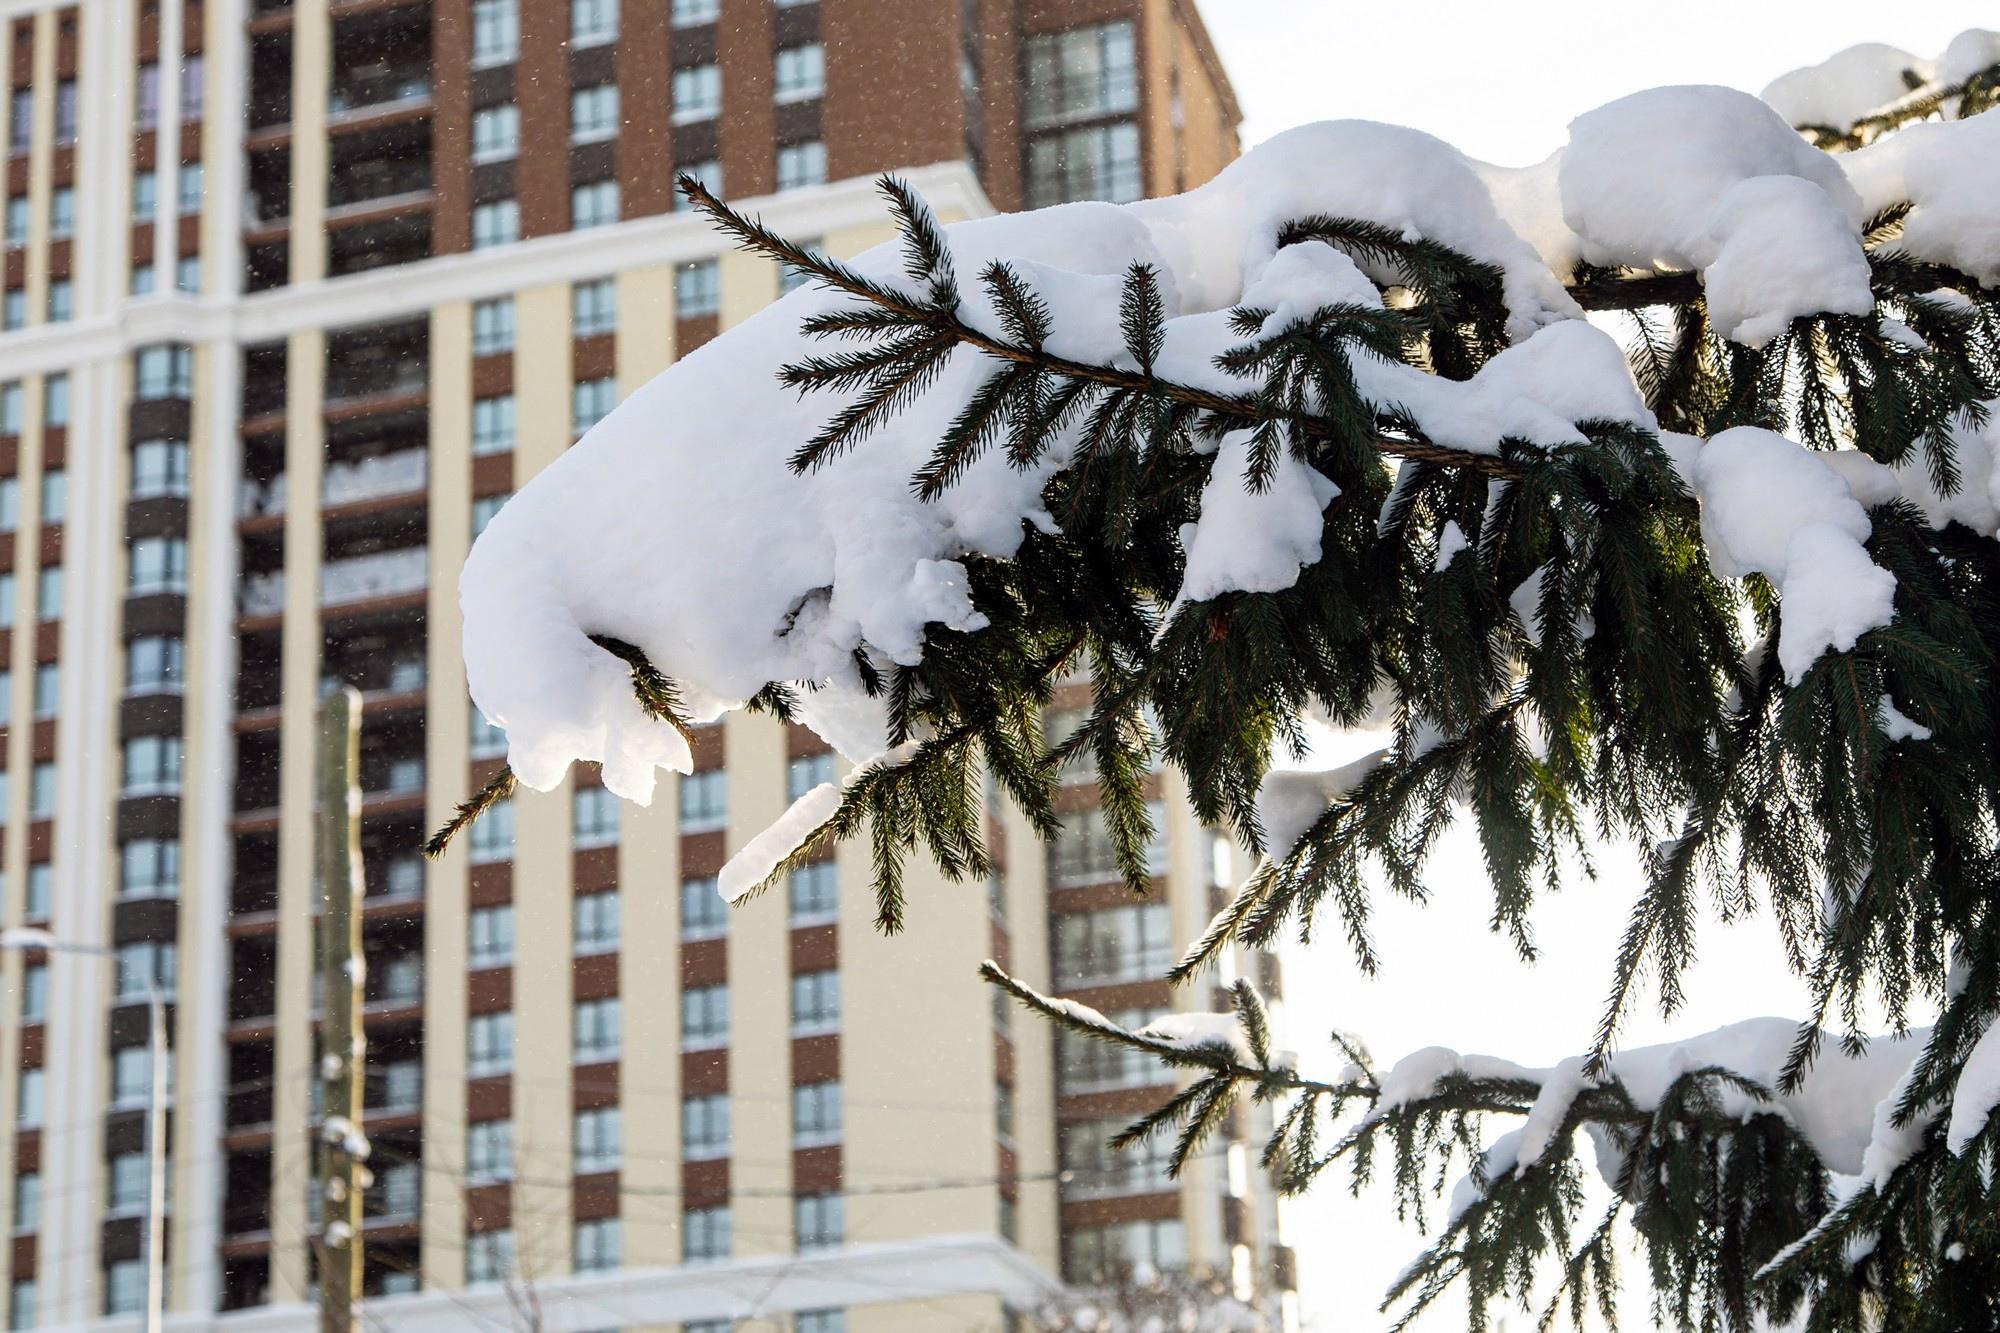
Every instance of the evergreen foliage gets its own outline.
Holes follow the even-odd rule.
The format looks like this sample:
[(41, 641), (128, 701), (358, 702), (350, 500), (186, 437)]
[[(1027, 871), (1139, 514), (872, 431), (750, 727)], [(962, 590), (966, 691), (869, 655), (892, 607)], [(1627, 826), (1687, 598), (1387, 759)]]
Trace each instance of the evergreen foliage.
[[(1117, 311), (1127, 356), (1111, 365), (1051, 353), (1052, 306), (1020, 270), (999, 262), (972, 276), (1000, 314), (998, 331), (967, 322), (949, 243), (925, 203), (894, 179), (882, 186), (902, 233), (908, 284), (888, 285), (779, 236), (684, 176), (680, 189), (742, 246), (853, 297), (808, 324), (829, 349), (785, 369), (784, 386), (841, 400), (792, 462), (806, 472), (853, 448), (930, 389), (946, 360), (970, 348), (991, 364), (910, 486), (935, 497), (991, 450), (1026, 465), (1073, 430), (1077, 453), (1047, 488), (1053, 529), (1030, 531), (1014, 561), (967, 560), (981, 630), (934, 632), (917, 667), (856, 666), (888, 701), (897, 751), (851, 783), (818, 836), (871, 839), (881, 927), (900, 925), (904, 853), (920, 845), (955, 877), (985, 873), (985, 773), (1044, 835), (1056, 830), (1055, 775), (1079, 755), (1095, 764), (1121, 872), (1136, 893), (1146, 889), (1144, 776), (1157, 752), (1183, 772), (1200, 817), (1268, 855), (1173, 974), (1189, 982), (1228, 947), (1335, 929), (1370, 970), (1373, 886), (1422, 901), (1429, 854), (1456, 819), (1473, 821), (1492, 888), (1491, 923), (1530, 958), (1535, 901), (1604, 839), (1642, 846), (1644, 885), (1617, 953), (1596, 1043), (1544, 1152), (1524, 1163), (1488, 1127), (1525, 1118), (1542, 1085), (1514, 1074), (1455, 1072), (1397, 1099), (1360, 1048), (1340, 1080), (1313, 1081), (1273, 1054), (1261, 1004), (1247, 983), (1233, 989), (1240, 1040), (1191, 1043), (1131, 1032), (989, 969), (989, 979), (1053, 1022), (1157, 1056), (1188, 1081), (1123, 1137), (1172, 1134), (1182, 1163), (1245, 1097), (1275, 1109), (1264, 1165), (1291, 1191), (1341, 1167), (1358, 1183), (1385, 1172), (1403, 1209), (1437, 1224), (1433, 1244), (1387, 1295), (1400, 1323), (1461, 1288), (1479, 1328), (1493, 1306), (1533, 1301), (1544, 1322), (1614, 1316), (1624, 1226), (1640, 1239), (1662, 1327), (1711, 1329), (1802, 1317), (1801, 1328), (1941, 1330), (2000, 1326), (2000, 1119), (1956, 1155), (1936, 1122), (1968, 1052), (2000, 1008), (2000, 922), (1994, 918), (2000, 800), (2000, 547), (1962, 526), (1933, 527), (1901, 501), (1874, 507), (1868, 555), (1896, 577), (1896, 619), (1787, 682), (1775, 656), (1784, 604), (1764, 579), (1722, 580), (1707, 565), (1698, 510), (1657, 437), (1621, 422), (1583, 422), (1583, 441), (1550, 450), (1507, 439), (1491, 454), (1448, 449), (1356, 391), (1351, 358), (1365, 351), (1463, 381), (1508, 345), (1500, 273), (1449, 248), (1353, 218), (1298, 217), (1281, 241), (1320, 240), (1402, 276), (1390, 309), (1330, 304), (1266, 332), (1269, 310), (1237, 311), (1238, 346), (1219, 364), (1256, 375), (1256, 391), (1228, 396), (1159, 373), (1165, 311), (1155, 273), (1133, 267)], [(1662, 428), (1707, 436), (1740, 424), (1780, 430), (1813, 448), (1855, 447), (1884, 464), (1918, 459), (1945, 494), (1959, 485), (1952, 428), (1981, 422), (2000, 389), (2000, 298), (1966, 275), (1900, 254), (1896, 210), (1865, 233), (1877, 305), (1922, 341), (1892, 337), (1875, 314), (1807, 316), (1757, 350), (1720, 338), (1692, 275), (1579, 268), (1569, 290), (1587, 310), (1625, 313), (1632, 370)], [(1616, 1036), (1648, 976), (1670, 1014), (1708, 902), (1727, 916), (1769, 910), (1817, 998), (1779, 1079), (1766, 1086), (1720, 1064), (1684, 1069), (1644, 1103), (1616, 1075)], [(1170, 606), (1216, 439), (1253, 431), (1252, 487), (1289, 455), (1336, 482), (1318, 558), (1289, 589)], [(1922, 1144), (1886, 1177), (1838, 1196), (1812, 1144), (1781, 1108), (1834, 1036), (1858, 1051), (1871, 995), (1898, 1025), (1923, 1006), (1941, 1010), (1895, 1114)], [(1273, 760), (1301, 745), (1303, 716), (1357, 724), (1388, 700), (1397, 743), (1290, 846), (1267, 846), (1255, 799)], [(1094, 682), (1089, 718), (1051, 752), (1039, 719), (1056, 683), (1081, 670)], [(1897, 108), (1904, 119), (2000, 99), (1999, 67)], [(1587, 1216), (1579, 1131), (1616, 1167), (1610, 1212)], [(634, 687), (656, 716), (678, 716), (670, 684), (633, 651)], [(1864, 144), (1892, 123), (1807, 131), (1832, 148)], [(1931, 736), (1893, 740), (1880, 721), (1884, 696)], [(1474, 1179), (1447, 1212), (1435, 1207), (1455, 1159)], [(791, 696), (775, 683), (758, 703), (782, 714)], [(1448, 524), (1469, 546), (1440, 562)], [(1537, 587), (1527, 625), (1515, 593)]]

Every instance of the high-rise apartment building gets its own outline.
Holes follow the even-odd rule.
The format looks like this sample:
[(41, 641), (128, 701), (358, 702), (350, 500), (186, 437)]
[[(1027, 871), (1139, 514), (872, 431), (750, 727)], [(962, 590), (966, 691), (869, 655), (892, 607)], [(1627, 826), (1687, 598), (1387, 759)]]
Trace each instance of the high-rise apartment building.
[(919, 879), (903, 936), (873, 930), (862, 851), (843, 849), (742, 910), (724, 913), (712, 882), (727, 854), (835, 765), (811, 734), (741, 717), (702, 732), (695, 771), (644, 811), (612, 802), (589, 774), (496, 811), (439, 864), (418, 859), (420, 838), (500, 764), (501, 740), (469, 707), (459, 662), (455, 572), (485, 519), (636, 384), (784, 291), (791, 277), (731, 251), (670, 192), (674, 172), (694, 172), (789, 234), (850, 255), (890, 235), (868, 176), (902, 170), (947, 218), (1086, 197), (1125, 199), (1196, 185), (1234, 155), (1236, 108), (1192, 0), (28, 0), (0, 17), (6, 185), (0, 364), (0, 918), (107, 956), (0, 951), (0, 1281), (10, 1328), (75, 1328), (130, 1315), (144, 1298), (146, 993), (172, 996), (167, 1289), (176, 1329), (310, 1328), (315, 1051), (314, 727), (323, 688), (344, 681), (363, 690), (367, 1111), (375, 1174), (365, 1238), (373, 1316), (385, 1329), (552, 1328), (1002, 1329), (1062, 1271), (1082, 1280), (1132, 1264), (1195, 1265), (1265, 1290), (1289, 1287), (1289, 1261), (1237, 1135), (1169, 1183), (1155, 1158), (1108, 1155), (1108, 1132), (1161, 1094), (1159, 1070), (1012, 1018), (973, 974), (983, 956), (1122, 1016), (1211, 1003), (1155, 979), (1211, 912), (1216, 846), (1160, 777), (1159, 892), (1142, 905), (1119, 893), (1088, 783), (1066, 790), (1066, 832), (1051, 850), (996, 813), (1004, 874), (984, 889)]

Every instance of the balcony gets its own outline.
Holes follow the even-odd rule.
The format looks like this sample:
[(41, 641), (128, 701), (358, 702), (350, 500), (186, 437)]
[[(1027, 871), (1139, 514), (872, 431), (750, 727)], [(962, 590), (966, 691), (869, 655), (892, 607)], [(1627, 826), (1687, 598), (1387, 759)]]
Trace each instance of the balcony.
[(238, 519), (245, 520), (281, 517), (285, 511), (285, 483), (282, 475), (267, 481), (259, 481), (253, 478), (243, 478), (239, 486)]
[(327, 108), (330, 122), (336, 125), (388, 110), (419, 106), (428, 102), (431, 95), (431, 80), (427, 66), (418, 65), (393, 69), (377, 67), (348, 72), (330, 90)]
[(325, 608), (422, 593), (429, 585), (428, 551), (423, 546), (382, 552), (330, 562), (322, 567), (320, 582), (320, 605)]
[(422, 492), (428, 485), (428, 450), (417, 448), (327, 466), (322, 479), (322, 505), (330, 507)]
[(285, 599), (285, 578), (283, 570), (260, 574), (248, 574), (240, 578), (237, 597), (239, 615), (246, 618), (258, 618), (282, 615)]

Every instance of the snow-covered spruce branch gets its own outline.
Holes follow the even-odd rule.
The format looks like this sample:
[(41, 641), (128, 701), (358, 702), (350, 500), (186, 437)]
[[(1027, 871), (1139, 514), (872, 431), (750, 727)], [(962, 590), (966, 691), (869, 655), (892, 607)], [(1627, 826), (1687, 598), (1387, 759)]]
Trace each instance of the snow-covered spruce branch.
[[(612, 635), (673, 683), (690, 724), (747, 704), (785, 713), (829, 740), (859, 775), (744, 850), (731, 885), (765, 883), (825, 834), (832, 812), (892, 870), (914, 845), (964, 874), (982, 862), (981, 769), (1047, 833), (1057, 764), (1087, 753), (1098, 765), (1127, 879), (1142, 862), (1144, 770), (1156, 753), (1183, 773), (1199, 813), (1264, 852), (1267, 863), (1204, 948), (1336, 910), (1349, 929), (1366, 918), (1369, 861), (1396, 891), (1422, 896), (1425, 855), (1455, 818), (1477, 826), (1497, 927), (1527, 953), (1533, 902), (1598, 838), (1636, 839), (1646, 877), (1594, 1051), (1510, 1089), (1455, 1087), (1430, 1147), (1456, 1143), (1461, 1116), (1519, 1115), (1553, 1137), (1527, 1171), (1497, 1169), (1406, 1292), (1420, 1302), (1451, 1285), (1524, 1300), (1544, 1254), (1573, 1294), (1607, 1289), (1616, 1216), (1572, 1236), (1575, 1133), (1604, 1121), (1656, 1156), (1617, 1186), (1676, 1324), (1739, 1324), (1807, 1299), (1813, 1329), (1984, 1327), (2000, 1323), (1990, 1110), (2000, 1095), (2000, 959), (1994, 958), (2000, 628), (2000, 121), (1972, 94), (2000, 39), (1974, 33), (1930, 74), (1965, 91), (1847, 153), (1820, 152), (1766, 104), (1722, 89), (1655, 89), (1584, 114), (1547, 163), (1494, 169), (1418, 133), (1350, 121), (1282, 135), (1185, 197), (939, 225), (908, 191), (891, 191), (898, 242), (834, 265), (772, 239), (753, 247), (821, 278), (670, 367), (519, 493), (476, 542), (462, 582), (469, 684), (524, 788), (552, 789), (575, 760), (600, 763), (612, 791), (647, 800), (658, 769), (688, 770), (688, 741), (590, 635)], [(1769, 908), (1817, 995), (1812, 1022), (1758, 1022), (1753, 1059), (1699, 1038), (1648, 1086), (1612, 1037), (1647, 972), (1671, 1007), (1705, 896), (1733, 914)], [(1309, 718), (1391, 730), (1384, 755), (1332, 774), (1269, 773)], [(1042, 733), (1056, 661), (1088, 668), (1091, 717), (1067, 739)], [(1893, 100), (1821, 70), (1802, 86), (1849, 125)], [(1864, 1036), (1866, 994), (1885, 998), (1892, 1026), (1934, 1007), (1931, 1034), (1908, 1048)], [(1216, 1070), (1193, 1069), (1175, 1128), (1217, 1115)], [(1400, 1153), (1393, 1109), (1343, 1151)], [(1330, 1147), (1269, 1163), (1300, 1183)], [(1288, 1107), (1315, 1099), (1243, 1059)], [(1625, 348), (1585, 308), (1624, 309)], [(1417, 440), (1449, 457), (1384, 449)]]

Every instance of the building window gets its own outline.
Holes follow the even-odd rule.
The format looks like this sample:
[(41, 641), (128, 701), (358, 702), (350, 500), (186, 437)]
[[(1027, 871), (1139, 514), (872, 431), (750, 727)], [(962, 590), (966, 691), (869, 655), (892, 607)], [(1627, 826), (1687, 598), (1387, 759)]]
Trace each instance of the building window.
[(190, 397), (192, 392), (192, 348), (182, 344), (155, 344), (138, 350), (135, 356), (135, 396), (142, 401)]
[(813, 1035), (836, 1031), (839, 1025), (839, 978), (836, 969), (796, 974), (791, 980), (791, 1032), (793, 1036)]
[[(6, 202), (4, 231), (6, 248), (23, 248), (28, 242), (30, 222), (30, 201), (27, 195), (11, 195)], [(138, 202), (135, 191), (135, 214)], [(146, 219), (134, 218), (139, 222)]]
[(471, 161), (477, 165), (511, 159), (517, 155), (519, 146), (519, 113), (517, 104), (509, 102), (481, 107), (473, 113)]
[(671, 19), (673, 27), (685, 27), (715, 22), (718, 18), (720, 0), (672, 0)]
[(573, 1025), (573, 1060), (579, 1064), (592, 1064), (616, 1061), (619, 1055), (621, 1025), (621, 1003), (616, 996), (578, 1002), (572, 1011)]
[(124, 744), (122, 796), (129, 797), (174, 794), (179, 792), (182, 750), (180, 738), (176, 736), (139, 736), (126, 739)]
[[(127, 1110), (147, 1106), (151, 1100), (152, 1082), (152, 1062), (150, 1049), (146, 1046), (128, 1046), (114, 1051), (112, 1061), (112, 1110)], [(170, 1057), (165, 1063), (165, 1081), (171, 1096), (172, 1064)]]
[(468, 966), (475, 969), (505, 966), (511, 962), (514, 948), (514, 915), (511, 903), (472, 908), (468, 915)]
[(0, 532), (15, 532), (19, 526), (19, 481), (17, 477), (9, 476), (0, 479)]
[(37, 619), (45, 623), (60, 619), (62, 610), (63, 576), (63, 566), (49, 566), (37, 571)]
[(31, 1128), (41, 1126), (44, 1115), (44, 1074), (42, 1068), (21, 1069), (17, 1082), (16, 1119), (19, 1126)]
[(777, 187), (781, 191), (823, 184), (827, 178), (826, 151), (823, 141), (814, 140), (778, 148), (776, 161)]
[(201, 54), (187, 54), (183, 58), (180, 74), (180, 99), (181, 113), (184, 120), (198, 120), (202, 118), (205, 95), (205, 61)]
[[(1049, 852), (1051, 881), (1058, 887), (1117, 880), (1120, 874), (1113, 844), (1101, 809), (1094, 808), (1066, 816)], [(1165, 819), (1164, 806), (1158, 802), (1148, 802), (1147, 809), (1155, 835), (1144, 850), (1146, 869), (1153, 875), (1165, 874), (1167, 867), (1167, 855), (1163, 832)]]
[(514, 1038), (512, 1012), (505, 1010), (471, 1015), (468, 1022), (468, 1040), (467, 1073), (469, 1077), (489, 1077), (508, 1073), (512, 1067)]
[(184, 498), (189, 494), (190, 472), (190, 450), (186, 441), (151, 439), (134, 444), (132, 451), (130, 498), (135, 500), (173, 497)]
[(573, 796), (573, 838), (576, 849), (590, 849), (615, 845), (619, 838), (619, 799), (602, 786), (583, 786), (575, 789)]
[[(134, 223), (145, 223), (155, 220), (158, 204), (158, 176), (155, 170), (145, 170), (134, 173), (132, 185), (132, 213)], [(10, 229), (12, 215), (10, 199)]]
[[(474, 501), (472, 507), (471, 523), (472, 537), (477, 538), (511, 497), (511, 493), (500, 495), (482, 497)], [(496, 753), (505, 753), (503, 736), (502, 749)]]
[[(780, 268), (779, 282), (780, 296), (785, 295), (812, 281), (814, 277), (809, 271), (790, 264), (783, 264)], [(822, 250), (823, 242), (817, 239), (799, 241), (801, 247), (816, 253)]]
[(46, 965), (41, 963), (24, 964), (22, 975), (22, 992), (19, 1016), (19, 1021), (28, 1024), (45, 1021), (47, 1014), (48, 988), (48, 973)]
[(726, 934), (728, 906), (720, 895), (717, 878), (711, 877), (683, 878), (680, 889), (680, 931), (683, 941), (716, 938)]
[(26, 290), (20, 287), (9, 287), (0, 299), (0, 328), (9, 331), (17, 330), (25, 327), (27, 322)]
[[(1068, 1030), (1058, 1030), (1060, 1087), (1065, 1094), (1145, 1086), (1170, 1078), (1160, 1062), (1145, 1052), (1097, 1040)], [(1154, 1008), (1118, 1010), (1107, 1015), (1120, 1026), (1136, 1032), (1166, 1011)]]
[(119, 946), (115, 962), (115, 1001), (127, 1002), (145, 999), (154, 992), (165, 994), (173, 990), (176, 974), (176, 951), (174, 943), (161, 941), (139, 941)]
[(621, 1262), (621, 1244), (620, 1221), (616, 1216), (578, 1221), (574, 1226), (572, 1267), (575, 1272), (607, 1271), (619, 1267)]
[(201, 163), (182, 164), (177, 175), (177, 211), (182, 217), (200, 213), (203, 192), (204, 173)]
[(135, 540), (131, 543), (128, 585), (129, 595), (136, 596), (186, 592), (187, 548), (185, 539), (177, 537), (148, 537)]
[(474, 356), (486, 356), (511, 352), (515, 346), (516, 328), (514, 299), (510, 296), (475, 302), (472, 311), (473, 325), (472, 348)]
[(619, 103), (618, 87), (614, 84), (598, 84), (572, 90), (571, 143), (583, 143), (603, 141), (615, 137), (618, 131)]
[(610, 413), (617, 403), (615, 378), (606, 376), (577, 382), (572, 388), (572, 433), (582, 435)]
[(15, 1235), (31, 1234), (39, 1228), (41, 1185), (40, 1172), (28, 1171), (16, 1176), (13, 1204), (12, 1230)]
[(47, 289), (46, 312), (48, 323), (60, 323), (69, 321), (73, 313), (73, 284), (67, 278), (50, 281)]
[(1063, 1239), (1063, 1277), (1071, 1283), (1102, 1285), (1123, 1280), (1136, 1270), (1148, 1268), (1158, 1272), (1180, 1271), (1187, 1265), (1183, 1224), (1177, 1219), (1115, 1223), (1096, 1227), (1065, 1228)]
[(796, 1315), (795, 1333), (846, 1333), (845, 1312), (837, 1309), (802, 1310)]
[(0, 626), (11, 626), (15, 623), (16, 584), (14, 575), (10, 572), (0, 574)]
[(792, 1096), (793, 1120), (793, 1148), (798, 1149), (826, 1146), (841, 1142), (842, 1130), (840, 1083), (835, 1080), (793, 1087)]
[(1167, 905), (1151, 902), (1060, 915), (1055, 919), (1054, 982), (1060, 988), (1121, 983), (1155, 978), (1172, 965), (1176, 957)]
[(60, 669), (58, 663), (43, 663), (36, 666), (33, 679), (32, 702), (34, 718), (39, 721), (55, 718), (58, 710), (60, 682)]
[(616, 889), (578, 894), (573, 903), (573, 948), (577, 955), (592, 955), (616, 952), (620, 943), (620, 901)]
[(466, 1238), (466, 1280), (468, 1284), (495, 1284), (511, 1279), (515, 1266), (515, 1250), (513, 1233), (510, 1229), (473, 1233)]
[(711, 63), (684, 67), (675, 70), (672, 79), (672, 123), (679, 125), (714, 119), (719, 115), (721, 108), (721, 72), (718, 65)]
[(681, 833), (707, 832), (725, 828), (727, 820), (727, 771), (722, 769), (713, 769), (682, 776), (679, 782), (679, 820)]
[(67, 505), (66, 469), (58, 467), (43, 472), (40, 485), (40, 516), (43, 524), (58, 524), (65, 521)]
[(28, 867), (25, 890), (24, 917), (29, 920), (45, 920), (49, 916), (53, 873), (52, 865), (47, 862), (35, 862)]
[(504, 199), (476, 205), (472, 211), (472, 248), (476, 250), (510, 244), (519, 239), (519, 208), (516, 199)]
[(1133, 25), (1126, 20), (1031, 37), (1026, 40), (1026, 119), (1030, 129), (1130, 113), (1138, 108), (1136, 47)]
[(157, 270), (151, 263), (134, 266), (131, 272), (129, 286), (129, 291), (132, 296), (143, 296), (152, 294), (157, 288)]
[(57, 145), (67, 145), (75, 142), (78, 128), (78, 89), (75, 79), (65, 79), (58, 82), (55, 92), (55, 109), (54, 140)]
[(574, 284), (572, 288), (572, 336), (579, 339), (614, 333), (616, 321), (616, 285), (612, 278), (603, 278)]
[(823, 753), (792, 758), (788, 763), (787, 780), (788, 800), (795, 802), (819, 786), (833, 782), (835, 778), (834, 756), (830, 753)]
[(684, 1097), (682, 1111), (682, 1155), (685, 1160), (710, 1160), (728, 1156), (731, 1148), (730, 1102), (726, 1094)]
[(26, 153), (31, 146), (34, 114), (34, 99), (32, 91), (27, 89), (16, 89), (11, 96), (9, 111), (9, 148), (12, 153)]
[(510, 1119), (471, 1122), (467, 1127), (467, 1184), (484, 1185), (510, 1180), (513, 1174), (512, 1123)]
[(510, 799), (503, 799), (492, 806), (472, 826), (469, 836), (470, 841), (469, 858), (472, 865), (487, 864), (511, 859), (513, 855), (515, 826), (513, 806)]
[(839, 1193), (802, 1196), (794, 1201), (796, 1249), (800, 1253), (819, 1252), (839, 1247), (844, 1241), (844, 1199)]
[(46, 376), (44, 383), (43, 417), (45, 426), (52, 428), (66, 428), (70, 419), (70, 379), (68, 373), (58, 372)]
[(1151, 1136), (1120, 1150), (1112, 1147), (1112, 1141), (1124, 1127), (1123, 1122), (1097, 1120), (1063, 1124), (1059, 1130), (1060, 1160), (1065, 1182), (1065, 1197), (1104, 1197), (1168, 1191), (1176, 1188), (1170, 1173), (1172, 1140), (1162, 1136)]
[(574, 48), (603, 44), (616, 40), (618, 33), (618, 0), (571, 0), (571, 43)]
[(169, 899), (178, 896), (179, 848), (177, 841), (141, 838), (123, 843), (120, 853), (119, 897), (127, 900), (150, 899)]
[(183, 685), (184, 643), (178, 636), (142, 636), (131, 641), (126, 648), (126, 695), (133, 696), (161, 693), (179, 694)]
[(1130, 121), (1039, 136), (1029, 146), (1028, 193), (1031, 208), (1079, 200), (1129, 202), (1142, 197), (1143, 189), (1138, 127)]
[(519, 20), (516, 0), (472, 0), (472, 63), (476, 67), (508, 63), (516, 58), (519, 35)]
[(683, 1217), (683, 1260), (690, 1263), (727, 1260), (732, 1250), (730, 1210), (725, 1206), (685, 1210)]
[(681, 1031), (683, 1047), (710, 1047), (725, 1044), (728, 1039), (729, 1016), (727, 987), (723, 985), (690, 987), (681, 991), (682, 1018)]
[(606, 179), (586, 183), (573, 188), (571, 230), (582, 230), (611, 225), (618, 221), (619, 201), (619, 188), (616, 180)]
[[(723, 195), (723, 173), (720, 161), (711, 159), (689, 164), (678, 173), (693, 177), (711, 194), (719, 198)], [(672, 205), (673, 211), (682, 211), (692, 207), (691, 203), (676, 189)]]
[(675, 276), (675, 293), (676, 315), (680, 318), (691, 318), (718, 314), (720, 309), (720, 278), (718, 262), (711, 260), (687, 263), (679, 267)]
[(140, 1259), (123, 1259), (106, 1262), (103, 1272), (103, 1312), (108, 1316), (137, 1314), (144, 1308), (147, 1290), (146, 1264)]
[(61, 186), (52, 190), (50, 198), (50, 216), (49, 237), (51, 241), (71, 239), (75, 232), (75, 189), (70, 186)]
[(621, 1112), (617, 1106), (609, 1106), (575, 1112), (573, 1124), (573, 1170), (578, 1174), (614, 1171), (620, 1167), (622, 1148)]
[(17, 1278), (12, 1282), (9, 1292), (9, 1328), (26, 1329), (33, 1327), (38, 1317), (37, 1281), (32, 1278)]
[(196, 256), (184, 256), (177, 261), (175, 276), (176, 290), (183, 294), (198, 294), (200, 290), (200, 259)]
[(824, 47), (817, 43), (781, 48), (775, 54), (775, 100), (781, 103), (813, 99), (822, 96), (824, 91)]
[(516, 405), (512, 393), (476, 399), (473, 404), (472, 421), (472, 452), (476, 456), (504, 453), (514, 449), (516, 436)]
[(788, 885), (790, 925), (795, 926), (831, 922), (837, 915), (837, 870), (832, 860), (802, 865), (790, 873)]
[(0, 384), (0, 434), (19, 435), (24, 421), (24, 391), (20, 381), (8, 381)]

